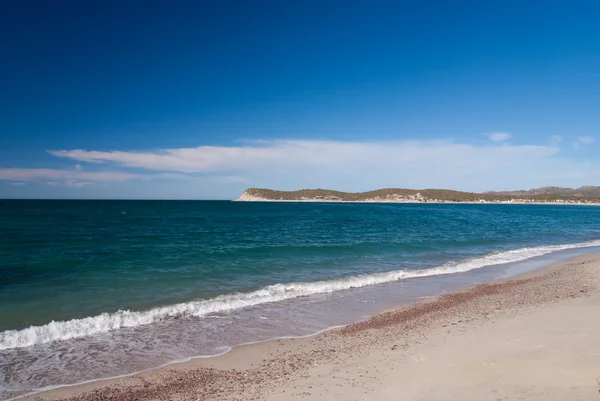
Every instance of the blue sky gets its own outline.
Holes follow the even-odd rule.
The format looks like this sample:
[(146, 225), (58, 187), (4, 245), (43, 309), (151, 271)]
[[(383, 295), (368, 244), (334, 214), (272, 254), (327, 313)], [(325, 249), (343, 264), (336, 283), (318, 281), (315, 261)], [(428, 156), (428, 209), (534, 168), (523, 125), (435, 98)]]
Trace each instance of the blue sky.
[(324, 187), (359, 192), (382, 187), (443, 188), (478, 191), (527, 188), (549, 185), (569, 186), (600, 185), (600, 23), (600, 3), (592, 1), (180, 1), (57, 1), (11, 1), (0, 4), (0, 107), (0, 197), (51, 198), (137, 198), (232, 199), (248, 187), (291, 189)]

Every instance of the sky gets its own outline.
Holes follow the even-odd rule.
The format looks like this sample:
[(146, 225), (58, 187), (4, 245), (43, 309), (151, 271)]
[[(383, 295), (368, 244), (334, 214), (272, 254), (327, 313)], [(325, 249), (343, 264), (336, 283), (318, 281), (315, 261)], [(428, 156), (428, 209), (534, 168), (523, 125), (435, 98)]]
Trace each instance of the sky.
[(600, 185), (600, 1), (376, 1), (280, 1), (248, 1), (16, 0), (0, 2), (0, 198), (234, 199), (248, 186), (278, 189), (327, 188), (348, 191), (363, 191), (386, 187), (439, 188), (473, 191), (528, 189), (534, 187)]

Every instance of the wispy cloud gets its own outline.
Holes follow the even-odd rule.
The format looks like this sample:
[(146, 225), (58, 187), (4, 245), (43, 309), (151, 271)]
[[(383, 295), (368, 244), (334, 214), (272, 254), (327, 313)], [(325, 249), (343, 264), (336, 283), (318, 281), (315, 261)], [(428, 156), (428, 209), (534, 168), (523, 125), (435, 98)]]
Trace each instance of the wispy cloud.
[(345, 168), (351, 166), (362, 166), (366, 168), (372, 165), (399, 166), (414, 163), (425, 163), (437, 165), (462, 165), (468, 160), (484, 161), (488, 158), (501, 160), (522, 155), (533, 157), (550, 156), (558, 151), (557, 147), (532, 145), (512, 146), (478, 146), (442, 140), (436, 141), (356, 142), (328, 141), (279, 140), (255, 142), (241, 146), (227, 147), (204, 146), (193, 148), (166, 149), (149, 152), (67, 150), (49, 151), (55, 156), (89, 163), (104, 163), (150, 170), (175, 171), (186, 173), (208, 173), (242, 171), (250, 169), (300, 167)]
[[(11, 186), (23, 186), (29, 183), (38, 183), (50, 186), (60, 186), (78, 188), (96, 184), (101, 184), (118, 183), (136, 179), (145, 181), (152, 180), (182, 180), (197, 181), (199, 178), (192, 175), (169, 172), (143, 174), (119, 171), (84, 171), (82, 166), (78, 164), (72, 169), (40, 169), (18, 168), (0, 168), (0, 181), (8, 181)], [(218, 177), (219, 180), (231, 180), (231, 182), (239, 182), (241, 178), (224, 176), (225, 177)]]
[(66, 180), (62, 181), (49, 181), (45, 182), (46, 185), (53, 186), (61, 186), (77, 188), (81, 188), (85, 186), (92, 185), (93, 183), (94, 182), (86, 181), (81, 181)]
[(74, 182), (80, 181), (99, 182), (108, 182), (123, 181), (138, 177), (138, 175), (124, 172), (92, 172), (77, 170), (47, 169), (8, 168), (2, 168), (0, 171), (0, 180), (5, 180), (25, 182), (29, 182), (42, 180), (57, 181), (61, 182), (66, 180)]
[(574, 149), (578, 149), (585, 145), (589, 145), (595, 142), (595, 137), (591, 136), (579, 136), (573, 144)]
[[(393, 186), (421, 188), (426, 187), (450, 188), (476, 191), (485, 190), (523, 188), (547, 185), (561, 185), (572, 186), (593, 183), (600, 179), (600, 163), (585, 163), (577, 158), (567, 159), (559, 155), (559, 148), (554, 145), (514, 145), (505, 141), (482, 144), (461, 143), (449, 140), (413, 140), (378, 142), (322, 141), (315, 140), (260, 140), (240, 143), (236, 146), (208, 146), (142, 151), (54, 150), (50, 154), (78, 163), (78, 167), (61, 170), (45, 169), (0, 169), (0, 180), (19, 182), (44, 182), (50, 185), (87, 186), (93, 183), (115, 183), (135, 180), (145, 188), (152, 188), (141, 181), (160, 179), (167, 180), (173, 185), (174, 180), (190, 180), (190, 185), (183, 184), (187, 194), (217, 192), (224, 193), (226, 187), (233, 198), (244, 186), (258, 186), (291, 189), (310, 187), (329, 187), (353, 191)], [(164, 186), (154, 188), (158, 196), (163, 195)], [(105, 167), (112, 171), (86, 171)]]
[(557, 146), (562, 143), (562, 136), (560, 135), (552, 135), (549, 140), (550, 144), (554, 146)]
[[(207, 174), (213, 177), (228, 176), (219, 183), (233, 186), (265, 186), (281, 188), (293, 188), (326, 186), (349, 190), (360, 190), (385, 186), (426, 187), (438, 187), (475, 190), (509, 188), (556, 184), (553, 175), (573, 166), (557, 158), (559, 147), (547, 145), (512, 145), (504, 142), (485, 145), (459, 143), (449, 140), (414, 140), (379, 142), (322, 141), (315, 140), (263, 140), (245, 142), (237, 146), (202, 146), (194, 148), (164, 149), (143, 152), (68, 150), (50, 151), (53, 155), (75, 161), (155, 171), (169, 171), (173, 174)], [(219, 185), (215, 178), (210, 185)]]
[(503, 142), (511, 138), (511, 134), (506, 132), (496, 132), (488, 134), (489, 141), (490, 140), (497, 143), (502, 142)]
[(109, 183), (122, 182), (134, 179), (148, 180), (155, 179), (194, 179), (187, 175), (175, 173), (141, 174), (137, 174), (119, 171), (83, 171), (82, 166), (76, 165), (75, 170), (59, 169), (39, 169), (17, 168), (0, 168), (0, 181), (11, 181), (11, 185), (18, 186), (26, 185), (27, 182), (33, 182), (42, 183), (52, 186), (63, 186), (76, 187), (80, 188), (89, 185), (101, 183)]

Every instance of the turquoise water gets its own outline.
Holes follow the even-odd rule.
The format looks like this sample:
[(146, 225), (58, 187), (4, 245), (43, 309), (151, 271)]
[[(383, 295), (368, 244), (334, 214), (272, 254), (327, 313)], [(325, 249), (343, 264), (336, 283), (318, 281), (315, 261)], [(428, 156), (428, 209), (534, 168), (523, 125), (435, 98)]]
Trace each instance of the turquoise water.
[[(0, 201), (0, 399), (5, 399), (46, 387), (123, 374), (188, 357), (221, 353), (236, 344), (281, 336), (310, 334), (334, 324), (345, 324), (385, 306), (379, 292), (387, 293), (387, 301), (418, 297), (428, 291), (441, 291), (453, 275), (467, 283), (476, 271), (500, 271), (502, 267), (557, 252), (600, 245), (600, 208), (587, 206), (511, 205), (269, 203), (241, 203), (221, 201)], [(356, 300), (356, 307), (339, 306), (341, 296)]]

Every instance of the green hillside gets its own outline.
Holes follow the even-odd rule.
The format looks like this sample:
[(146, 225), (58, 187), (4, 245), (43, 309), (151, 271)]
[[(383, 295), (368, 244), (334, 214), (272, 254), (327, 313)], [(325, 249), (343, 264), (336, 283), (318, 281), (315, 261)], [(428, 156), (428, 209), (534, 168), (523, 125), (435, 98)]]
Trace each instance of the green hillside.
[(387, 188), (364, 192), (351, 193), (327, 189), (305, 189), (293, 191), (284, 191), (256, 188), (249, 188), (243, 193), (246, 195), (271, 200), (283, 200), (287, 201), (302, 200), (362, 201), (369, 200), (387, 200), (421, 196), (419, 200), (426, 201), (474, 202), (485, 201), (509, 201), (513, 199), (518, 199), (542, 202), (550, 202), (558, 200), (596, 202), (600, 202), (600, 195), (596, 196), (577, 194), (566, 194), (562, 191), (556, 195), (550, 192), (520, 191), (502, 193), (498, 192), (475, 193), (441, 189), (427, 189), (417, 190), (401, 188)]

